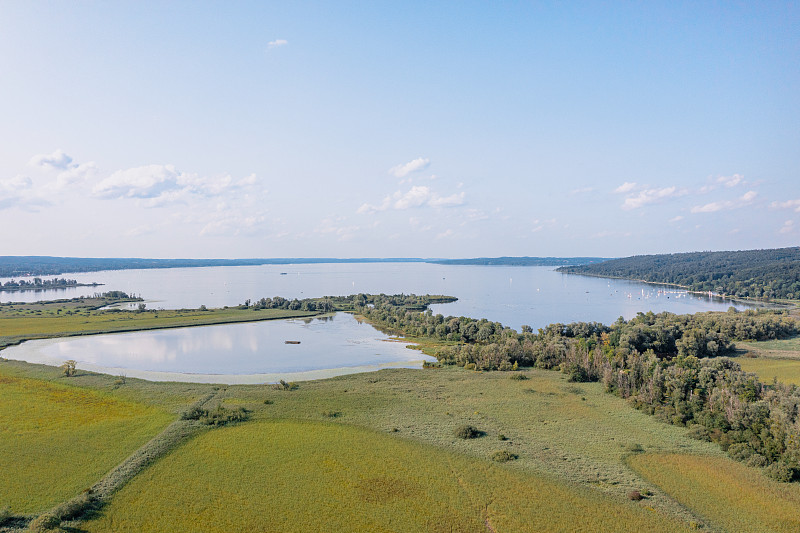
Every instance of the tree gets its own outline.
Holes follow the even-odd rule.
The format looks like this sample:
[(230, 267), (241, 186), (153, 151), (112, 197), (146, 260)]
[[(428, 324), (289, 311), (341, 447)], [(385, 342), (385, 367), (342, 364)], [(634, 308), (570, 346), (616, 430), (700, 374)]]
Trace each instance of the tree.
[(63, 371), (64, 376), (71, 377), (75, 375), (76, 371), (76, 360), (66, 360), (60, 367)]

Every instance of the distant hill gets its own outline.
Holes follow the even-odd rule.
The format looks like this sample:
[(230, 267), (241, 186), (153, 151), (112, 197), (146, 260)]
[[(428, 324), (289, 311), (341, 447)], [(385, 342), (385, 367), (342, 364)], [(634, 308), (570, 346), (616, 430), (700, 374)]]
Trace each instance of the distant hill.
[(574, 265), (581, 265), (599, 262), (608, 260), (606, 258), (586, 257), (571, 257), (567, 258), (551, 257), (498, 257), (492, 258), (453, 259), (433, 260), (426, 261), (430, 263), (448, 265), (474, 265), (507, 266), (551, 266)]
[(567, 266), (557, 269), (561, 272), (638, 280), (679, 285), (695, 291), (712, 291), (719, 294), (743, 297), (800, 299), (800, 246), (790, 248), (740, 251), (702, 252), (636, 256), (605, 261), (601, 263)]
[(156, 259), (134, 258), (82, 258), (39, 256), (0, 256), (0, 277), (15, 277), (33, 275), (56, 275), (65, 273), (86, 272), (111, 270), (199, 267), (220, 266), (246, 266), (272, 264), (298, 264), (345, 263), (404, 262), (424, 262), (424, 259), (416, 258), (284, 258), (258, 259)]

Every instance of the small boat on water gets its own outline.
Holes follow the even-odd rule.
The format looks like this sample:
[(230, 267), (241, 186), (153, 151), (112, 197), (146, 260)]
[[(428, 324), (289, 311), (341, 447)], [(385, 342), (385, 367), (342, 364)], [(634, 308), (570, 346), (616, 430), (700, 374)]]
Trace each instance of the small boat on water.
[(287, 340), (286, 339), (285, 344), (300, 344), (301, 342), (302, 341), (297, 341)]
[(287, 272), (281, 272), (280, 275), (287, 275)]

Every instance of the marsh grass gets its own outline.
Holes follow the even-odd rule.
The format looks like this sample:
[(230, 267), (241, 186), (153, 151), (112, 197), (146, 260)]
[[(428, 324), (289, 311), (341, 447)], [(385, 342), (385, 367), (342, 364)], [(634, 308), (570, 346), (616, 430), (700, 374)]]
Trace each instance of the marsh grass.
[(680, 531), (682, 525), (657, 514), (591, 490), (560, 482), (547, 476), (524, 474), (481, 460), (364, 429), (328, 422), (273, 420), (243, 424), (202, 433), (159, 461), (122, 489), (99, 517), (80, 526), (88, 531), (226, 531), (426, 531), (612, 531)]
[(11, 376), (3, 373), (6, 363), (1, 363), (0, 370), (0, 481), (0, 501), (9, 504), (15, 514), (43, 511), (81, 492), (169, 423), (173, 416), (160, 409), (112, 397), (105, 393), (62, 384)]
[(631, 467), (684, 505), (707, 519), (713, 525), (726, 531), (751, 531), (792, 532), (800, 531), (800, 485), (781, 483), (770, 480), (757, 469), (747, 467), (728, 458), (678, 454), (637, 454), (628, 459)]

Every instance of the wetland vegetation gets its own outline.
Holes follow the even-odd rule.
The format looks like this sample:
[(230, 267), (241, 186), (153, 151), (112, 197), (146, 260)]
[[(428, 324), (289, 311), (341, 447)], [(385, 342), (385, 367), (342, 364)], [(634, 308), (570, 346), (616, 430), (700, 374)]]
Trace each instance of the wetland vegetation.
[[(800, 484), (779, 482), (797, 477), (799, 389), (781, 378), (796, 370), (784, 369), (776, 382), (744, 372), (736, 361), (756, 361), (777, 351), (798, 362), (796, 317), (785, 311), (753, 311), (689, 315), (645, 314), (607, 326), (595, 323), (554, 324), (535, 332), (525, 326), (520, 333), (495, 322), (434, 314), (426, 307), (447, 297), (360, 294), (344, 297), (297, 300), (265, 298), (227, 309), (118, 311), (105, 309), (113, 297), (0, 306), (1, 341), (6, 345), (26, 338), (276, 318), (290, 312), (311, 315), (330, 309), (356, 312), (384, 330), (407, 334), (441, 362), (419, 370), (398, 369), (281, 385), (214, 385), (153, 382), (76, 370), (70, 377), (59, 368), (0, 360), (0, 401), (3, 423), (2, 470), (14, 476), (0, 491), (0, 529), (60, 527), (84, 531), (282, 530), (527, 531), (540, 530), (683, 531), (797, 530)], [(258, 512), (262, 501), (270, 501), (271, 513)], [(746, 347), (760, 358), (742, 357)]]

